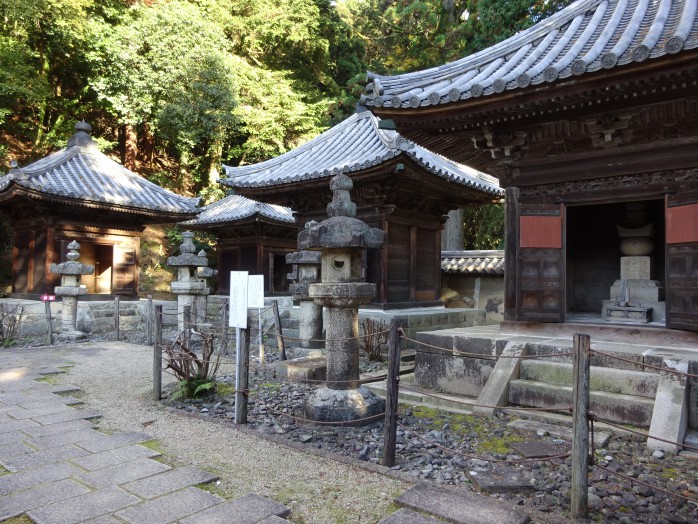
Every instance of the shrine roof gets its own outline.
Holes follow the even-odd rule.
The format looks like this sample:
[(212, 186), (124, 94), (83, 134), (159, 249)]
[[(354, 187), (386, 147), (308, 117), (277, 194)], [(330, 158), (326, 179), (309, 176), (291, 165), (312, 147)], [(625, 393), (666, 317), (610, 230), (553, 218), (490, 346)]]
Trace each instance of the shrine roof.
[(441, 268), (443, 273), (452, 273), (482, 275), (504, 275), (504, 250), (465, 250), (463, 251), (443, 251), (441, 254)]
[(369, 112), (365, 111), (353, 115), (298, 148), (261, 163), (239, 167), (223, 166), (228, 179), (220, 180), (229, 186), (241, 188), (258, 188), (278, 186), (316, 179), (327, 179), (341, 172), (348, 175), (376, 167), (395, 159), (408, 158), (429, 172), (448, 181), (493, 195), (503, 194), (496, 178), (449, 160), (414, 143), (392, 130), (380, 128), (380, 119)]
[(240, 195), (231, 195), (204, 207), (196, 218), (182, 223), (183, 226), (197, 226), (213, 224), (219, 224), (238, 221), (253, 217), (258, 216), (274, 221), (295, 224), (295, 219), (291, 209), (284, 206), (262, 203)]
[(137, 211), (160, 212), (168, 214), (194, 215), (197, 211), (198, 198), (191, 198), (180, 196), (151, 182), (127, 169), (101, 152), (89, 133), (91, 127), (82, 121), (76, 125), (76, 132), (68, 142), (67, 147), (24, 167), (12, 169), (6, 176), (0, 178), (0, 193), (9, 189), (13, 184), (42, 195), (47, 198), (57, 198), (75, 200), (78, 205), (80, 202), (104, 204)]
[(579, 0), (552, 16), (492, 47), (450, 63), (425, 70), (391, 76), (368, 74), (367, 84), (360, 103), (374, 108), (409, 109), (438, 106), (580, 76), (593, 72), (612, 69), (698, 48), (697, 0)]

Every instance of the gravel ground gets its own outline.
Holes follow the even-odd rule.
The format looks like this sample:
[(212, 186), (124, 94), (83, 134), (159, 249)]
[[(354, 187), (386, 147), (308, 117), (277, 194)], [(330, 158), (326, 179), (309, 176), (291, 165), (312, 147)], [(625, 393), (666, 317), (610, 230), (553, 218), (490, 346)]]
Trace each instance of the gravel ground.
[[(164, 455), (165, 462), (180, 465), (192, 465), (217, 474), (221, 477), (220, 484), (214, 488), (216, 493), (226, 498), (233, 498), (252, 492), (271, 498), (292, 508), (292, 521), (299, 523), (362, 523), (375, 522), (396, 509), (390, 506), (394, 498), (410, 487), (409, 483), (257, 438), (254, 434), (238, 431), (230, 425), (207, 422), (197, 417), (184, 416), (174, 408), (152, 401), (152, 351), (149, 347), (108, 342), (97, 344), (77, 345), (78, 353), (64, 349), (66, 356), (74, 365), (61, 380), (83, 387), (83, 400), (103, 415), (99, 428), (117, 431), (144, 431), (153, 436)], [(174, 379), (165, 375), (165, 384)]]

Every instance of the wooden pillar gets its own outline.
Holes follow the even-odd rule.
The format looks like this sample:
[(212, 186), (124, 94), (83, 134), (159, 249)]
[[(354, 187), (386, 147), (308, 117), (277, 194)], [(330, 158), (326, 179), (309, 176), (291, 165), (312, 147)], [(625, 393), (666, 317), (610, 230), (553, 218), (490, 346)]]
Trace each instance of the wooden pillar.
[(53, 293), (55, 275), (50, 270), (51, 263), (57, 263), (61, 261), (56, 260), (56, 252), (55, 245), (56, 247), (55, 228), (51, 227), (47, 227), (46, 233), (47, 235), (46, 241), (45, 272), (45, 282), (48, 289), (49, 293)]
[(413, 225), (410, 228), (410, 237), (409, 241), (410, 245), (409, 257), (409, 300), (413, 303), (416, 299), (417, 261), (417, 226)]
[(510, 321), (516, 320), (518, 255), (519, 241), (519, 216), (520, 212), (519, 199), (519, 189), (515, 187), (510, 187), (505, 189), (505, 266), (504, 319)]

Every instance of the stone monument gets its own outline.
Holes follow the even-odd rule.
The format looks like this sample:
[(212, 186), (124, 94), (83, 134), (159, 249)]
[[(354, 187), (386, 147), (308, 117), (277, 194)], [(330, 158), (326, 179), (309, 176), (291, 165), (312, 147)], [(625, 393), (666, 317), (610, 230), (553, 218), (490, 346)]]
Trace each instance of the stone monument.
[(168, 257), (168, 265), (177, 268), (177, 279), (171, 283), (171, 292), (177, 296), (178, 308), (178, 329), (181, 333), (190, 326), (185, 326), (184, 317), (184, 307), (189, 306), (191, 310), (191, 322), (195, 326), (206, 317), (206, 298), (210, 291), (207, 285), (206, 279), (199, 277), (199, 268), (208, 268), (208, 259), (200, 253), (195, 255), (195, 246), (193, 242), (194, 233), (186, 230), (182, 235), (183, 241), (180, 247), (180, 255)]
[(326, 308), (327, 385), (319, 388), (306, 399), (305, 412), (309, 419), (325, 422), (356, 421), (357, 425), (367, 423), (385, 410), (385, 402), (359, 383), (358, 307), (371, 301), (376, 295), (375, 284), (366, 283), (362, 275), (363, 251), (367, 248), (377, 249), (383, 246), (384, 234), (382, 230), (370, 227), (355, 217), (356, 207), (349, 196), (354, 183), (347, 175), (339, 174), (330, 181), (330, 188), (333, 192), (333, 200), (327, 207), (329, 218), (319, 223), (312, 223), (298, 234), (298, 249), (320, 250), (322, 283), (309, 284), (309, 295), (317, 304)]
[(626, 223), (628, 227), (617, 225), (618, 233), (621, 239), (620, 248), (622, 256), (620, 260), (620, 279), (615, 281), (610, 290), (611, 299), (603, 302), (602, 318), (608, 321), (638, 323), (665, 322), (665, 314), (664, 289), (659, 281), (652, 279), (653, 265), (652, 259), (654, 228), (653, 224), (647, 222), (646, 202), (626, 203)]
[(61, 275), (61, 285), (55, 288), (55, 295), (62, 297), (62, 308), (61, 331), (59, 338), (65, 340), (78, 340), (86, 337), (85, 333), (77, 329), (77, 311), (78, 297), (87, 293), (86, 287), (80, 284), (81, 275), (88, 275), (94, 273), (94, 266), (79, 262), (80, 255), (79, 250), (81, 245), (73, 239), (68, 245), (67, 261), (58, 264), (52, 263), (49, 268), (52, 273)]
[(322, 313), (323, 307), (311, 298), (309, 292), (309, 285), (320, 282), (321, 253), (317, 251), (304, 250), (286, 254), (286, 262), (296, 266), (296, 282), (289, 286), (293, 299), (299, 301), (299, 346), (308, 349), (323, 347), (322, 339), (323, 323)]

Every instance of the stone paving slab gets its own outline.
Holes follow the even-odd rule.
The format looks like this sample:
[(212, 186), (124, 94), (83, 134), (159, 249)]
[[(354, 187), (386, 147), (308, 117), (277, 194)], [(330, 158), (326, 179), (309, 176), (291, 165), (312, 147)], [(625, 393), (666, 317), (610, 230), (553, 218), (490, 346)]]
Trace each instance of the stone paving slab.
[(19, 431), (15, 431), (11, 432), (5, 433), (0, 433), (0, 445), (2, 446), (13, 443), (22, 441), (22, 440), (26, 439), (26, 435), (25, 435)]
[(104, 438), (83, 441), (79, 443), (80, 446), (92, 452), (97, 453), (144, 442), (152, 440), (152, 437), (142, 432), (124, 432), (119, 434), (109, 435), (100, 434)]
[(37, 424), (34, 426), (22, 429), (24, 433), (32, 437), (40, 437), (53, 435), (95, 427), (94, 423), (88, 420), (80, 419), (61, 423), (52, 424), (41, 426)]
[(88, 455), (73, 461), (77, 465), (83, 468), (91, 471), (142, 458), (153, 458), (161, 455), (160, 453), (139, 445), (130, 445), (128, 446), (89, 455), (87, 450), (82, 450)]
[(89, 485), (96, 488), (105, 487), (124, 484), (171, 470), (169, 466), (151, 459), (140, 459), (134, 461), (126, 462), (80, 475), (79, 479)]
[(469, 471), (468, 476), (478, 490), (484, 493), (522, 493), (534, 491), (534, 487), (526, 477), (518, 470), (512, 467), (500, 465), (496, 470), (478, 471)]
[(110, 515), (104, 515), (99, 517), (85, 521), (81, 524), (123, 524), (123, 522), (115, 518)]
[(0, 434), (5, 433), (25, 430), (31, 428), (37, 427), (40, 425), (32, 420), (29, 419), (25, 420), (13, 420), (0, 424)]
[(6, 458), (0, 456), (0, 464), (10, 471), (15, 472), (26, 469), (49, 464), (61, 462), (85, 456), (89, 453), (85, 450), (74, 445), (70, 444), (64, 446)]
[(284, 523), (288, 524), (289, 521), (283, 518), (282, 518), (275, 515), (274, 516), (268, 517), (268, 518), (258, 522), (258, 524), (284, 524)]
[(28, 419), (34, 418), (36, 421), (37, 417), (51, 415), (57, 415), (63, 413), (70, 413), (75, 411), (74, 409), (70, 408), (63, 404), (58, 405), (51, 405), (29, 409), (15, 406), (15, 409), (7, 412), (8, 415), (17, 420)]
[(405, 508), (402, 508), (379, 521), (378, 524), (439, 524), (446, 522), (435, 517), (427, 515)]
[(290, 509), (279, 503), (252, 493), (248, 493), (242, 497), (221, 504), (181, 520), (181, 524), (255, 524), (266, 520), (274, 516), (278, 517), (281, 522), (286, 522), (281, 518), (290, 515)]
[(424, 484), (420, 484), (400, 495), (395, 501), (398, 505), (412, 510), (426, 512), (454, 524), (524, 524), (529, 521), (529, 517), (525, 512), (512, 509), (495, 500), (468, 492), (461, 489), (452, 489), (440, 488)]
[(152, 499), (183, 488), (211, 482), (218, 479), (218, 476), (199, 470), (193, 467), (182, 467), (184, 468), (173, 469), (163, 473), (126, 484), (122, 487), (127, 490), (145, 499)]
[(168, 524), (223, 502), (223, 499), (215, 495), (199, 489), (190, 487), (143, 503), (116, 513), (116, 516), (131, 524)]
[(75, 497), (71, 499), (44, 506), (30, 511), (26, 514), (37, 524), (71, 524), (80, 522), (109, 514), (140, 502), (138, 498), (125, 492), (116, 487), (99, 490)]
[(72, 480), (67, 479), (50, 483), (31, 489), (8, 495), (0, 498), (0, 521), (23, 513), (32, 509), (59, 501), (63, 501), (85, 493), (90, 491), (89, 489)]
[(49, 482), (53, 482), (65, 479), (78, 474), (81, 472), (78, 468), (66, 463), (58, 463), (44, 466), (34, 469), (24, 471), (14, 474), (0, 477), (0, 495), (5, 495)]
[(0, 457), (9, 458), (19, 455), (36, 451), (22, 442), (14, 442), (12, 443), (0, 446)]
[(51, 435), (35, 438), (31, 438), (27, 441), (33, 446), (36, 446), (39, 450), (48, 449), (69, 444), (79, 444), (83, 449), (87, 449), (83, 444), (85, 441), (106, 439), (108, 436), (92, 428), (86, 428), (55, 435)]
[(65, 396), (51, 395), (51, 396), (42, 400), (32, 400), (16, 404), (18, 406), (28, 410), (33, 409), (50, 406), (61, 406), (83, 404), (83, 401), (71, 396)]
[(88, 420), (101, 417), (100, 413), (94, 410), (88, 409), (69, 409), (67, 411), (48, 415), (34, 417), (35, 421), (43, 425), (47, 425), (81, 419), (86, 419)]
[(82, 390), (81, 388), (72, 384), (65, 384), (61, 385), (57, 385), (52, 388), (51, 392), (58, 395), (64, 394), (81, 392)]

